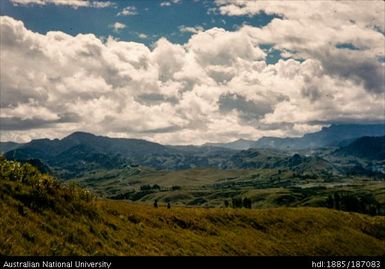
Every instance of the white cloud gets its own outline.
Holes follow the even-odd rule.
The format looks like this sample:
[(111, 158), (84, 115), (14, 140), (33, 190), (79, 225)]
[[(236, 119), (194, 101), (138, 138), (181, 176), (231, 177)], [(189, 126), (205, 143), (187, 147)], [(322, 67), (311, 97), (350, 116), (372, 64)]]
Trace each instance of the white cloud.
[(172, 5), (173, 4), (179, 4), (183, 1), (179, 0), (171, 0), (169, 1), (164, 1), (160, 3), (160, 6), (163, 7), (168, 7)]
[[(282, 17), (273, 19), (266, 27), (261, 28), (245, 26), (242, 31), (246, 32), (259, 43), (273, 44), (274, 48), (282, 51), (285, 56), (290, 56), (294, 58), (315, 58), (320, 60), (326, 72), (332, 75), (363, 82), (366, 88), (374, 92), (380, 93), (385, 91), (385, 85), (383, 81), (384, 65), (377, 60), (385, 55), (384, 47), (385, 43), (384, 36), (385, 28), (385, 1), (304, 1), (299, 4), (297, 1), (254, 1), (232, 0), (216, 0), (217, 4), (221, 14), (232, 16), (248, 15), (253, 16), (262, 12)], [(342, 44), (351, 45), (359, 50), (353, 50), (337, 48)]]
[(90, 2), (90, 7), (100, 8), (115, 7), (115, 3), (108, 1), (92, 1), (94, 2)]
[[(267, 14), (278, 14), (283, 16), (288, 19), (300, 18), (312, 18), (317, 21), (329, 18), (328, 19), (329, 23), (333, 24), (337, 21), (345, 23), (355, 16), (355, 23), (362, 25), (367, 25), (381, 23), (382, 19), (383, 18), (376, 16), (385, 13), (381, 9), (384, 5), (382, 0), (374, 0), (364, 1), (360, 0), (344, 1), (331, 1), (305, 0), (300, 4), (290, 0), (266, 1), (232, 0), (215, 0), (216, 3), (220, 10), (221, 14), (233, 16), (250, 15), (255, 15), (264, 11)], [(327, 11), (340, 15), (342, 16), (331, 16)], [(361, 8), (365, 7), (368, 9), (363, 12)]]
[(140, 33), (139, 32), (138, 37), (142, 39), (147, 39), (148, 37), (149, 36), (144, 33)]
[(108, 1), (103, 1), (81, 0), (10, 0), (13, 4), (17, 6), (32, 5), (38, 5), (42, 6), (50, 4), (56, 5), (69, 6), (73, 8), (85, 7), (102, 8), (113, 7), (116, 5), (112, 2)]
[(19, 104), (17, 106), (10, 108), (3, 108), (1, 112), (2, 113), (2, 117), (8, 118), (12, 118), (14, 117), (22, 120), (31, 119), (39, 119), (49, 121), (54, 120), (58, 120), (59, 116), (48, 109), (39, 105), (37, 101), (33, 100), (31, 100), (27, 103)]
[(265, 54), (257, 45), (254, 40), (244, 33), (240, 31), (236, 32), (228, 32), (221, 28), (213, 28), (192, 36), (186, 46), (194, 52), (198, 61), (203, 65), (231, 65), (241, 59), (256, 60), (264, 60)]
[(182, 25), (178, 27), (179, 31), (182, 33), (190, 32), (191, 33), (195, 33), (193, 34), (204, 31), (204, 28), (201, 26), (190, 27)]
[[(41, 137), (61, 137), (77, 130), (118, 137), (138, 137), (164, 143), (200, 144), (209, 141), (230, 141), (240, 138), (255, 139), (263, 135), (275, 136), (296, 135), (319, 129), (323, 124), (336, 121), (384, 121), (384, 93), (379, 90), (376, 72), (378, 65), (377, 56), (383, 55), (379, 45), (383, 40), (374, 29), (341, 23), (340, 31), (320, 28), (327, 36), (313, 34), (314, 29), (312, 25), (305, 26), (287, 19), (274, 21), (262, 28), (246, 26), (232, 32), (219, 28), (214, 28), (196, 33), (183, 45), (175, 44), (162, 37), (150, 48), (140, 43), (119, 41), (110, 37), (103, 41), (92, 34), (81, 34), (73, 36), (60, 32), (36, 33), (27, 29), (21, 21), (4, 16), (0, 18), (1, 41), (1, 66), (0, 70), (1, 106), (1, 140), (24, 140)], [(297, 57), (301, 56), (304, 60), (282, 59), (275, 64), (267, 64), (266, 53), (259, 46), (267, 41)], [(361, 49), (353, 51), (333, 47), (338, 42), (352, 42)], [(366, 83), (371, 75), (374, 79), (373, 85)], [(290, 37), (300, 37), (302, 31), (303, 36), (300, 42)], [(333, 48), (325, 47), (329, 41)]]
[(117, 33), (121, 30), (127, 27), (126, 26), (126, 25), (122, 23), (118, 22), (116, 22), (113, 24), (109, 26), (114, 29), (112, 30)]
[(135, 6), (128, 6), (124, 8), (123, 7), (122, 11), (121, 11), (116, 15), (119, 16), (127, 16), (138, 15), (137, 10)]

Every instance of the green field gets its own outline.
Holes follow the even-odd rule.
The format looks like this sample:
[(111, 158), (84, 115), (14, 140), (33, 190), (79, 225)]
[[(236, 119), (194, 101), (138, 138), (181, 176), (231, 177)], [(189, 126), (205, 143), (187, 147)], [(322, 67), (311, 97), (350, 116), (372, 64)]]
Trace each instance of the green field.
[(314, 174), (306, 175), (294, 172), (288, 169), (238, 169), (228, 170), (209, 168), (200, 168), (172, 171), (163, 171), (142, 167), (129, 168), (95, 172), (69, 182), (75, 182), (103, 197), (121, 200), (126, 200), (143, 203), (152, 203), (156, 200), (166, 203), (170, 202), (175, 205), (192, 207), (224, 207), (225, 201), (229, 202), (230, 206), (233, 199), (252, 199), (252, 208), (293, 207), (309, 206), (314, 207), (338, 207), (332, 205), (328, 199), (333, 198), (337, 195), (343, 196), (344, 201), (340, 208), (345, 210), (374, 214), (385, 215), (385, 181), (363, 176), (334, 176)]
[(0, 197), (0, 210), (2, 214), (0, 220), (0, 255), (385, 255), (385, 217), (379, 216), (375, 217), (330, 209), (301, 207), (296, 208), (252, 209), (215, 208), (190, 208), (173, 206), (168, 210), (161, 202), (159, 209), (142, 203), (133, 203), (97, 198), (87, 191), (70, 184), (59, 183), (50, 176), (42, 175), (29, 164), (22, 165), (18, 163), (1, 160)]

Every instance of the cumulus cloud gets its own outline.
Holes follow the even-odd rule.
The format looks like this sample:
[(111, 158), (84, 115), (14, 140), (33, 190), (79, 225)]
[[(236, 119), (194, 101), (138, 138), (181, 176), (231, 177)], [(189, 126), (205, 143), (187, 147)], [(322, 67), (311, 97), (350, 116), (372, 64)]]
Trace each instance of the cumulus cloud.
[(144, 33), (140, 33), (139, 32), (138, 37), (142, 39), (147, 39), (148, 37), (149, 36)]
[[(384, 58), (385, 7), (385, 2), (380, 0), (368, 1), (304, 1), (299, 4), (295, 1), (255, 1), (233, 0), (215, 0), (221, 15), (236, 16), (254, 16), (263, 12), (267, 14), (280, 16), (263, 28), (245, 27), (249, 33), (260, 43), (271, 44), (286, 55), (295, 58), (314, 58), (320, 60), (325, 71), (330, 75), (352, 80), (363, 83), (367, 90), (377, 93), (383, 93), (385, 89), (384, 77), (385, 67), (378, 59)], [(345, 48), (337, 45), (346, 44)]]
[[(274, 136), (300, 135), (305, 132), (314, 131), (331, 122), (374, 121), (384, 121), (384, 92), (381, 88), (381, 71), (385, 64), (377, 61), (384, 53), (380, 45), (384, 38), (370, 22), (365, 22), (366, 15), (361, 14), (354, 29), (349, 19), (340, 24), (340, 30), (303, 24), (294, 19), (278, 18), (262, 28), (244, 26), (235, 31), (214, 28), (197, 32), (184, 44), (175, 44), (162, 37), (150, 47), (140, 43), (114, 40), (111, 36), (104, 41), (92, 34), (81, 34), (74, 36), (55, 31), (41, 34), (28, 30), (22, 22), (6, 16), (1, 17), (0, 22), (2, 55), (0, 72), (1, 80), (0, 118), (1, 140), (16, 140), (20, 141), (41, 137), (62, 137), (74, 131), (80, 130), (116, 137), (136, 137), (164, 143), (179, 144), (195, 144), (231, 141), (239, 138), (256, 139), (263, 135)], [(271, 44), (274, 48), (285, 52), (288, 57), (273, 64), (266, 63), (267, 52), (260, 48), (262, 44)], [(351, 43), (359, 49), (337, 48), (337, 44)], [(312, 32), (320, 28), (319, 36)]]
[(42, 6), (50, 4), (54, 5), (65, 6), (69, 6), (76, 9), (76, 8), (83, 7), (104, 8), (111, 7), (115, 6), (115, 4), (109, 1), (104, 1), (82, 0), (11, 0), (11, 3), (18, 6), (33, 5), (37, 5)]
[(201, 26), (190, 27), (182, 25), (178, 27), (178, 28), (181, 33), (196, 33), (204, 31), (204, 28)]
[(109, 26), (113, 29), (113, 31), (117, 33), (121, 30), (127, 27), (126, 26), (126, 25), (122, 23), (118, 22), (116, 22), (113, 24)]
[(196, 35), (193, 35), (186, 46), (193, 51), (200, 64), (207, 66), (207, 65), (216, 66), (228, 66), (240, 60), (245, 59), (252, 61), (265, 59), (265, 53), (256, 44), (254, 39), (250, 38), (250, 36), (241, 31), (233, 32), (228, 32), (221, 28), (213, 28)]
[(138, 15), (137, 10), (135, 6), (128, 6), (124, 8), (119, 12), (118, 12), (117, 16), (127, 16)]
[(179, 4), (183, 1), (179, 0), (171, 0), (169, 1), (164, 1), (160, 3), (160, 6), (163, 7), (168, 7), (172, 5), (173, 4)]

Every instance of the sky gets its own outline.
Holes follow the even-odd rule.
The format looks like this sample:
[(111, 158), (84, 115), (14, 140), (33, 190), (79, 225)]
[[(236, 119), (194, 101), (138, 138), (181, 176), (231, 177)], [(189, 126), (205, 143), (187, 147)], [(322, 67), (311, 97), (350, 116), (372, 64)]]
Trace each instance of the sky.
[(385, 2), (381, 0), (351, 1), (313, 1), (175, 0), (162, 1), (148, 0), (0, 0), (0, 141), (26, 142), (38, 138), (61, 138), (75, 131), (82, 131), (113, 137), (140, 138), (165, 144), (202, 144), (208, 142), (227, 142), (239, 139), (257, 139), (263, 136), (300, 136), (334, 123), (384, 123), (385, 117)]

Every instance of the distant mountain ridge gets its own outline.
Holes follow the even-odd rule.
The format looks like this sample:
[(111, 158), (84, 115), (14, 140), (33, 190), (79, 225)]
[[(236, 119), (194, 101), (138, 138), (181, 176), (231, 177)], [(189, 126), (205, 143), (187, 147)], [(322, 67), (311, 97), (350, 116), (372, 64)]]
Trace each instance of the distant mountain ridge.
[(137, 139), (115, 138), (104, 137), (82, 132), (76, 132), (62, 139), (38, 139), (21, 145), (15, 149), (8, 151), (5, 155), (6, 158), (12, 160), (21, 160), (39, 159), (51, 167), (56, 167), (59, 172), (55, 174), (62, 178), (70, 178), (97, 169), (106, 169), (121, 168), (132, 165), (140, 165), (147, 166), (158, 169), (182, 169), (196, 167), (207, 167), (214, 166), (228, 156), (234, 152), (226, 149), (211, 147), (190, 147), (166, 146), (144, 140)]
[(146, 152), (166, 152), (167, 148), (162, 145), (144, 140), (137, 139), (115, 138), (111, 138), (103, 136), (97, 136), (89, 133), (81, 132), (75, 132), (62, 139), (41, 139), (33, 140), (29, 143), (23, 144), (13, 151), (13, 154), (19, 155), (19, 154), (27, 156), (30, 150), (34, 151), (41, 156), (37, 156), (44, 159), (50, 156), (56, 156), (63, 153), (73, 147), (80, 145), (85, 145), (93, 148), (94, 150), (109, 154), (122, 154), (128, 157), (146, 154)]
[(325, 127), (318, 132), (305, 134), (303, 137), (294, 138), (261, 137), (252, 147), (257, 148), (270, 148), (286, 150), (293, 150), (315, 148), (320, 148), (330, 146), (336, 146), (343, 141), (350, 140), (365, 136), (385, 136), (385, 124), (370, 124), (366, 125), (354, 124), (342, 124), (338, 125), (332, 125), (329, 127)]
[(21, 146), (23, 144), (12, 142), (0, 142), (0, 154), (2, 154), (14, 149), (15, 149)]
[(82, 132), (76, 132), (62, 139), (38, 139), (22, 145), (15, 149), (7, 152), (4, 156), (8, 159), (22, 160), (35, 159), (39, 159), (46, 163), (52, 167), (59, 167), (60, 172), (56, 174), (67, 179), (78, 174), (96, 169), (102, 169), (121, 168), (132, 163), (132, 159), (137, 159), (148, 154), (152, 154), (156, 152), (164, 154), (168, 149), (164, 146), (143, 140), (133, 139), (125, 139), (104, 137)]
[(193, 149), (197, 150), (200, 147), (206, 148), (209, 147), (223, 148), (235, 150), (246, 150), (250, 148), (271, 148), (284, 150), (297, 149), (316, 148), (328, 146), (346, 146), (357, 138), (365, 136), (377, 137), (385, 135), (385, 124), (333, 124), (328, 127), (323, 127), (320, 131), (306, 134), (301, 137), (262, 137), (256, 141), (241, 139), (226, 143), (206, 143), (201, 146), (172, 146), (164, 145), (140, 139), (117, 138), (113, 138), (102, 136), (98, 136), (84, 132), (75, 132), (66, 137), (61, 140), (57, 139), (52, 140), (46, 139), (37, 139), (25, 144), (12, 142), (0, 142), (0, 152), (4, 153), (27, 145), (31, 146), (35, 143), (42, 144), (40, 143), (59, 144), (54, 150), (60, 150), (60, 147), (73, 146), (74, 144), (87, 143), (94, 141), (102, 142), (99, 148), (105, 150), (112, 146), (111, 151), (118, 152), (127, 150), (127, 147), (121, 148), (122, 144), (116, 143), (112, 143), (112, 140), (125, 142), (129, 141), (136, 144), (138, 149), (145, 149), (150, 146), (162, 152), (167, 149)]
[[(301, 138), (263, 138), (257, 141), (252, 148), (245, 150), (238, 150), (234, 148), (245, 148), (252, 141), (244, 140), (235, 141), (228, 144), (208, 144), (201, 146), (170, 146), (139, 139), (112, 138), (81, 132), (76, 132), (62, 139), (37, 139), (25, 144), (8, 143), (2, 143), (2, 148), (11, 148), (4, 156), (8, 159), (21, 161), (38, 160), (42, 161), (42, 168), (45, 164), (56, 176), (65, 179), (78, 177), (92, 171), (101, 170), (119, 169), (127, 167), (144, 166), (160, 170), (174, 170), (194, 168), (247, 169), (269, 168), (280, 169), (286, 168), (301, 173), (312, 173), (329, 172), (333, 174), (347, 173), (352, 165), (348, 163), (343, 169), (328, 158), (333, 156), (337, 158), (355, 157), (378, 161), (384, 160), (384, 138), (377, 139), (379, 134), (385, 135), (385, 125), (333, 125), (318, 132), (305, 135)], [(331, 145), (337, 149), (327, 149), (327, 155), (314, 155), (309, 149), (327, 147)], [(370, 134), (375, 136), (355, 139), (354, 136), (363, 134)], [(324, 149), (319, 149), (314, 152), (326, 151)]]
[(226, 148), (236, 150), (246, 150), (250, 148), (256, 142), (252, 140), (239, 139), (231, 142), (225, 143), (206, 143), (202, 145), (205, 146), (210, 146)]
[(385, 136), (377, 137), (369, 137), (365, 136), (357, 139), (348, 145), (341, 148), (335, 151), (337, 155), (346, 156), (354, 156), (371, 160), (385, 160)]

